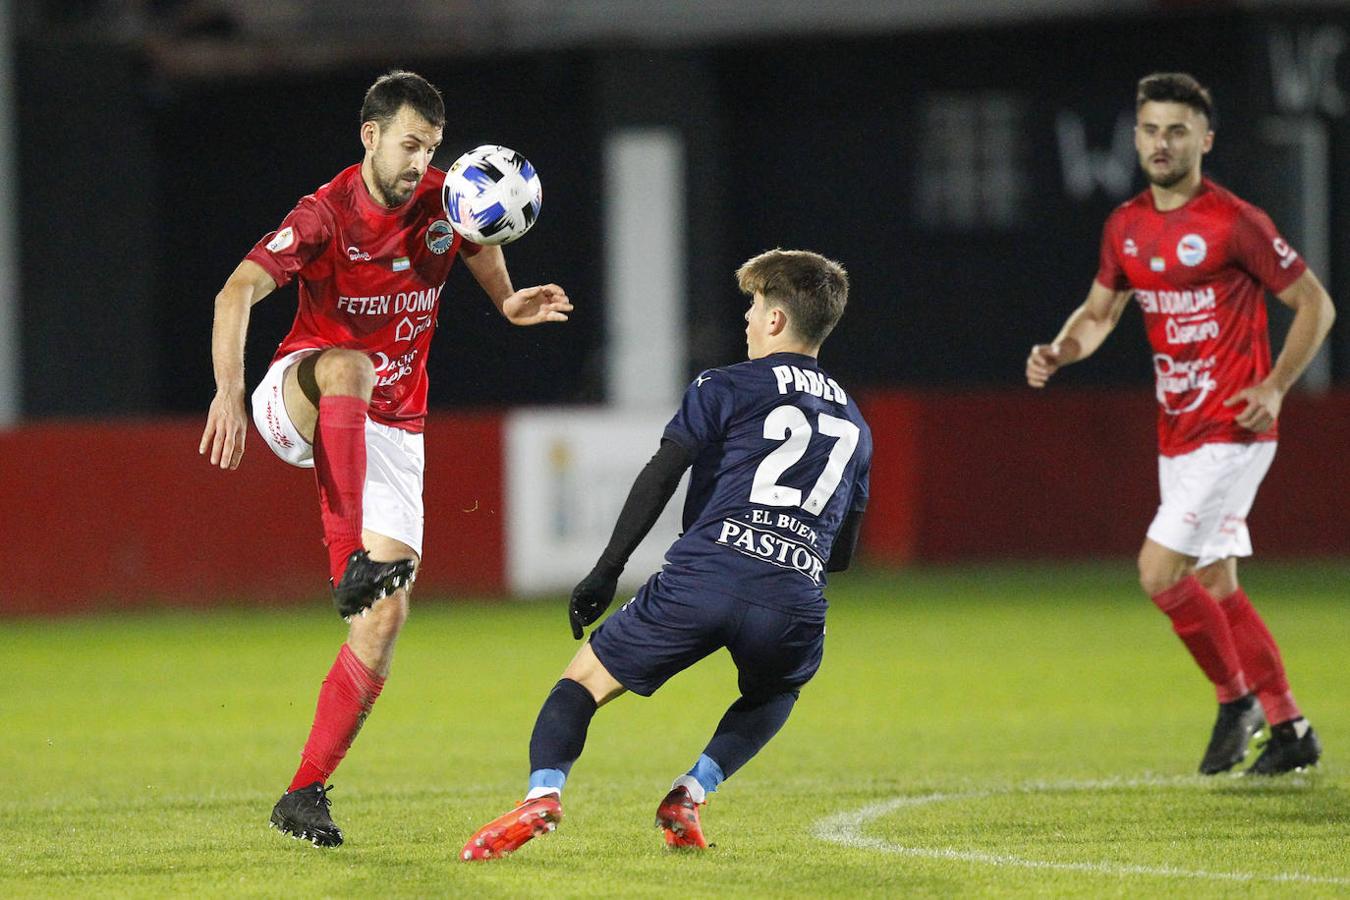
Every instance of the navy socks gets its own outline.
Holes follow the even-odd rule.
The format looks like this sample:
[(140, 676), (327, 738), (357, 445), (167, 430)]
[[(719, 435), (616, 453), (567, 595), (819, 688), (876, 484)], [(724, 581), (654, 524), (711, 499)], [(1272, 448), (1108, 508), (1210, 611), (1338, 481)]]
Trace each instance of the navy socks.
[(718, 781), (731, 775), (757, 754), (780, 729), (787, 719), (798, 696), (798, 691), (792, 690), (754, 701), (742, 695), (725, 713), (703, 755), (689, 774), (699, 780), (706, 790), (715, 790)]
[(531, 770), (530, 788), (555, 788), (560, 791), (573, 763), (580, 756), (584, 746), (589, 724), (598, 707), (588, 690), (577, 682), (565, 678), (557, 682), (539, 712), (530, 741), (529, 754)]

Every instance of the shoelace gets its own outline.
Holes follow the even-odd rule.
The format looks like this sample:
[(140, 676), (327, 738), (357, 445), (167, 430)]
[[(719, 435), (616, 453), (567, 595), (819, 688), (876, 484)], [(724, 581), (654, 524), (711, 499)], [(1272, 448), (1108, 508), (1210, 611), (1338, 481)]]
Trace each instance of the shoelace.
[(328, 798), (327, 794), (334, 789), (334, 785), (325, 786), (319, 785), (317, 795), (315, 799), (315, 805), (322, 805), (327, 808), (331, 808), (332, 801)]

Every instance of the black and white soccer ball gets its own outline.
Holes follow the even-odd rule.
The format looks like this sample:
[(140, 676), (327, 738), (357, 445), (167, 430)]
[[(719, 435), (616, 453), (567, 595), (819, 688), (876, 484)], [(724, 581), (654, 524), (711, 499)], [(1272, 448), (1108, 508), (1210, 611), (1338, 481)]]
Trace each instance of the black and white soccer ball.
[(448, 169), (443, 188), (443, 199), (448, 218), (453, 228), (467, 240), (478, 244), (497, 245), (509, 243), (523, 236), (535, 222), (541, 206), (542, 190), (538, 173), (527, 159), (516, 151), (497, 145), (482, 145), (461, 155)]

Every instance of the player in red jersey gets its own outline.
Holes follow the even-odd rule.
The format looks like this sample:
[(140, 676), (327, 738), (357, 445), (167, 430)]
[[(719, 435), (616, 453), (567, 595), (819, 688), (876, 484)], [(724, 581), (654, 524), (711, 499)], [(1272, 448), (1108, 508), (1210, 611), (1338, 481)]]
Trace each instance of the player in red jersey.
[[(1112, 331), (1132, 296), (1141, 308), (1153, 352), (1157, 394), (1161, 502), (1138, 557), (1140, 581), (1218, 692), (1219, 714), (1199, 771), (1205, 775), (1226, 771), (1245, 758), (1250, 739), (1268, 720), (1272, 732), (1265, 750), (1246, 773), (1273, 775), (1315, 764), (1320, 755), (1319, 740), (1294, 701), (1276, 643), (1239, 584), (1236, 559), (1252, 554), (1245, 518), (1274, 455), (1277, 419), (1283, 398), (1316, 353), (1336, 315), (1328, 294), (1264, 213), (1201, 175), (1201, 158), (1213, 145), (1211, 94), (1188, 74), (1172, 73), (1146, 76), (1137, 86), (1135, 144), (1150, 188), (1116, 209), (1105, 224), (1098, 273), (1085, 302), (1071, 314), (1053, 343), (1033, 346), (1025, 367), (1028, 384), (1039, 389), (1061, 367), (1090, 356)], [(1281, 355), (1272, 366), (1264, 302), (1268, 290), (1295, 312)]]
[(514, 291), (500, 248), (467, 243), (450, 227), (440, 198), (445, 173), (429, 164), (442, 139), (446, 111), (439, 91), (416, 74), (395, 70), (377, 79), (363, 98), (360, 132), (365, 158), (298, 202), (277, 230), (264, 237), (235, 269), (216, 298), (212, 353), (217, 389), (198, 451), (223, 469), (237, 469), (245, 448), (244, 349), (250, 308), (278, 287), (297, 280), (299, 305), (295, 321), (252, 399), (254, 422), (271, 449), (292, 465), (315, 468), (336, 608), (350, 623), (348, 636), (320, 691), (315, 718), (297, 773), (271, 815), (273, 825), (323, 847), (341, 844), (342, 834), (329, 815), (326, 782), (350, 746), (386, 681), (397, 636), (407, 616), (409, 590), (422, 547), (423, 428), (427, 404), (426, 360), (445, 279), (457, 254), (504, 317), (516, 326), (565, 321), (572, 307), (561, 287), (551, 284)]

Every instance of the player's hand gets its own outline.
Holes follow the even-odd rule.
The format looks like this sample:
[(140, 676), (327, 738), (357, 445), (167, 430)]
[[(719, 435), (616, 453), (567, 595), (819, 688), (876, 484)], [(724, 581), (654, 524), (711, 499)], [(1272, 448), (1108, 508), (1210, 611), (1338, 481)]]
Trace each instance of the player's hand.
[(583, 635), (583, 627), (591, 625), (600, 618), (612, 602), (617, 589), (618, 573), (603, 572), (597, 566), (573, 589), (569, 603), (569, 618), (574, 638), (580, 640)]
[(1241, 403), (1247, 404), (1235, 419), (1236, 424), (1253, 432), (1260, 433), (1267, 431), (1274, 425), (1282, 404), (1283, 394), (1277, 387), (1263, 382), (1239, 391), (1224, 401), (1223, 407), (1231, 407)]
[(1060, 344), (1056, 342), (1051, 344), (1042, 344), (1033, 346), (1026, 362), (1026, 378), (1029, 385), (1034, 388), (1041, 388), (1045, 386), (1049, 379), (1062, 365), (1062, 349)]
[(525, 326), (549, 322), (564, 322), (568, 320), (567, 313), (573, 310), (573, 306), (562, 288), (554, 283), (519, 290), (507, 297), (501, 304), (502, 313), (512, 324)]
[(199, 447), (199, 454), (205, 455), (209, 452), (210, 464), (228, 470), (237, 469), (244, 453), (247, 430), (247, 419), (244, 409), (242, 390), (236, 391), (218, 391), (210, 406), (208, 418)]

